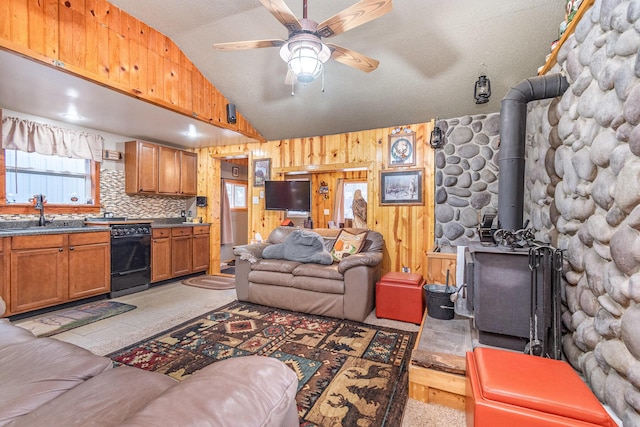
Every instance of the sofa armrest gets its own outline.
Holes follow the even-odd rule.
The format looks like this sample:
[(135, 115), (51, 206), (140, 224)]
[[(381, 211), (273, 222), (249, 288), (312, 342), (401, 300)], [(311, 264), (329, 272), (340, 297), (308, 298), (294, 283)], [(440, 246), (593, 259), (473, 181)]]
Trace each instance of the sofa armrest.
[(347, 257), (341, 260), (338, 265), (338, 270), (342, 275), (349, 269), (361, 265), (374, 267), (381, 263), (384, 255), (380, 252), (361, 252)]
[(268, 243), (255, 243), (253, 244), (243, 245), (234, 247), (233, 251), (234, 255), (240, 257), (241, 259), (249, 261), (251, 264), (262, 258), (262, 253), (264, 249), (270, 244)]
[(295, 396), (297, 391), (298, 379), (294, 371), (277, 359), (261, 356), (248, 356), (229, 359), (212, 364), (202, 369), (183, 381), (170, 388), (136, 414), (124, 422), (122, 426), (182, 425), (186, 426), (247, 427), (252, 426), (295, 427), (299, 425)]

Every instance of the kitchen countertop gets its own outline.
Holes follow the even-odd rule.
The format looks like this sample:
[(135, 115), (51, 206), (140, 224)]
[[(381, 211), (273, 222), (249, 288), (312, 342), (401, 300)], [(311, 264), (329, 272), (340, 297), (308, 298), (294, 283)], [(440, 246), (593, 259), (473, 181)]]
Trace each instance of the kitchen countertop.
[(105, 231), (109, 232), (110, 228), (105, 226), (103, 227), (98, 226), (84, 227), (86, 226), (72, 227), (55, 226), (53, 227), (39, 227), (20, 228), (6, 228), (0, 229), (0, 238), (5, 237), (22, 236), (37, 235), (54, 234), (75, 233), (96, 232)]

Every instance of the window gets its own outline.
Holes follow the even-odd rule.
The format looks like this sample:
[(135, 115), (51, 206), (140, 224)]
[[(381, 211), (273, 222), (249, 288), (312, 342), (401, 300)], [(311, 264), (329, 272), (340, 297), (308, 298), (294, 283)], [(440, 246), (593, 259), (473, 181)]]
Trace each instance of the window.
[(47, 202), (53, 204), (92, 204), (91, 183), (91, 161), (89, 160), (44, 155), (33, 152), (29, 153), (17, 150), (5, 150), (6, 184), (6, 196), (7, 204), (27, 204), (35, 194), (42, 194), (46, 195)]
[(225, 180), (225, 186), (229, 202), (229, 206), (231, 210), (247, 210), (247, 183), (242, 181)]
[(354, 195), (357, 190), (361, 190), (363, 198), (367, 201), (367, 182), (363, 181), (345, 181), (343, 185), (343, 199), (344, 219), (353, 219), (354, 217), (352, 209), (352, 206)]
[(5, 213), (31, 214), (33, 210), (30, 199), (36, 194), (45, 194), (47, 202), (47, 213), (76, 213), (99, 212), (99, 163), (83, 159), (77, 159), (55, 156), (50, 156), (8, 149), (0, 151), (0, 171), (0, 212)]

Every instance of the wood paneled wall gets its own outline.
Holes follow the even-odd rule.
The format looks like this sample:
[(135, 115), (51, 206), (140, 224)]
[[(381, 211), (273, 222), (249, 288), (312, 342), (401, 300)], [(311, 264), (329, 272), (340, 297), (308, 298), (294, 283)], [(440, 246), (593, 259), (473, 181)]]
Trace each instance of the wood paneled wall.
[[(385, 239), (385, 251), (383, 271), (401, 271), (403, 265), (426, 276), (427, 254), (434, 247), (434, 152), (427, 142), (432, 126), (431, 122), (408, 125), (416, 134), (416, 168), (424, 168), (424, 206), (380, 206), (380, 171), (387, 169), (388, 136), (393, 128), (385, 128), (334, 135), (205, 148), (199, 150), (198, 193), (207, 195), (211, 201), (207, 208), (199, 208), (197, 216), (203, 216), (214, 225), (212, 232), (212, 254), (217, 253), (220, 241), (219, 227), (214, 224), (220, 224), (220, 200), (218, 191), (220, 176), (220, 160), (226, 157), (247, 156), (249, 163), (249, 239), (253, 238), (258, 231), (265, 239), (271, 230), (283, 220), (283, 213), (264, 210), (264, 200), (259, 198), (262, 187), (253, 187), (252, 164), (255, 159), (270, 158), (272, 168), (271, 179), (282, 179), (279, 173), (307, 172), (312, 174), (314, 198), (313, 205), (313, 218), (315, 227), (325, 227), (329, 219), (323, 215), (324, 208), (333, 212), (333, 196), (338, 178), (366, 179), (368, 183), (368, 228), (381, 232)], [(320, 181), (328, 182), (330, 188), (329, 199), (325, 200), (318, 192)], [(366, 170), (344, 171), (352, 166), (364, 166)], [(219, 265), (219, 260), (212, 259), (212, 265)], [(257, 197), (258, 204), (253, 203), (252, 197)]]
[(226, 118), (226, 106), (229, 101), (216, 89), (169, 38), (104, 0), (1, 0), (0, 5), (0, 48), (6, 49), (127, 94), (216, 126), (233, 130), (261, 141), (265, 140), (238, 111), (236, 124), (228, 124)]

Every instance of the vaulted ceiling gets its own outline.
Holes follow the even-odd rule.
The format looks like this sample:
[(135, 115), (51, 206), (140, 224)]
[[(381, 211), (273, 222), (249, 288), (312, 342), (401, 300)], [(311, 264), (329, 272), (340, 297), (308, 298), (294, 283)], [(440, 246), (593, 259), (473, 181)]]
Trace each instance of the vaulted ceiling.
[[(258, 0), (213, 1), (209, 0), (192, 0), (185, 2), (170, 0), (110, 0), (117, 6), (170, 37), (203, 73), (268, 140), (339, 133), (429, 121), (434, 117), (449, 118), (499, 111), (500, 100), (508, 89), (525, 78), (534, 76), (550, 51), (550, 45), (558, 36), (558, 27), (564, 16), (565, 0), (458, 0), (444, 2), (440, 0), (394, 0), (391, 12), (375, 20), (327, 40), (381, 61), (378, 69), (368, 74), (334, 61), (326, 62), (323, 93), (320, 79), (308, 85), (295, 85), (295, 95), (291, 96), (291, 87), (284, 83), (287, 67), (280, 58), (278, 47), (228, 52), (213, 50), (214, 43), (250, 40), (287, 38), (287, 31)], [(320, 22), (354, 4), (357, 0), (308, 0), (308, 18)], [(489, 104), (477, 105), (473, 98), (474, 83), (480, 74), (486, 74), (491, 80), (492, 94)], [(303, 17), (303, 0), (284, 0), (297, 18)]]

